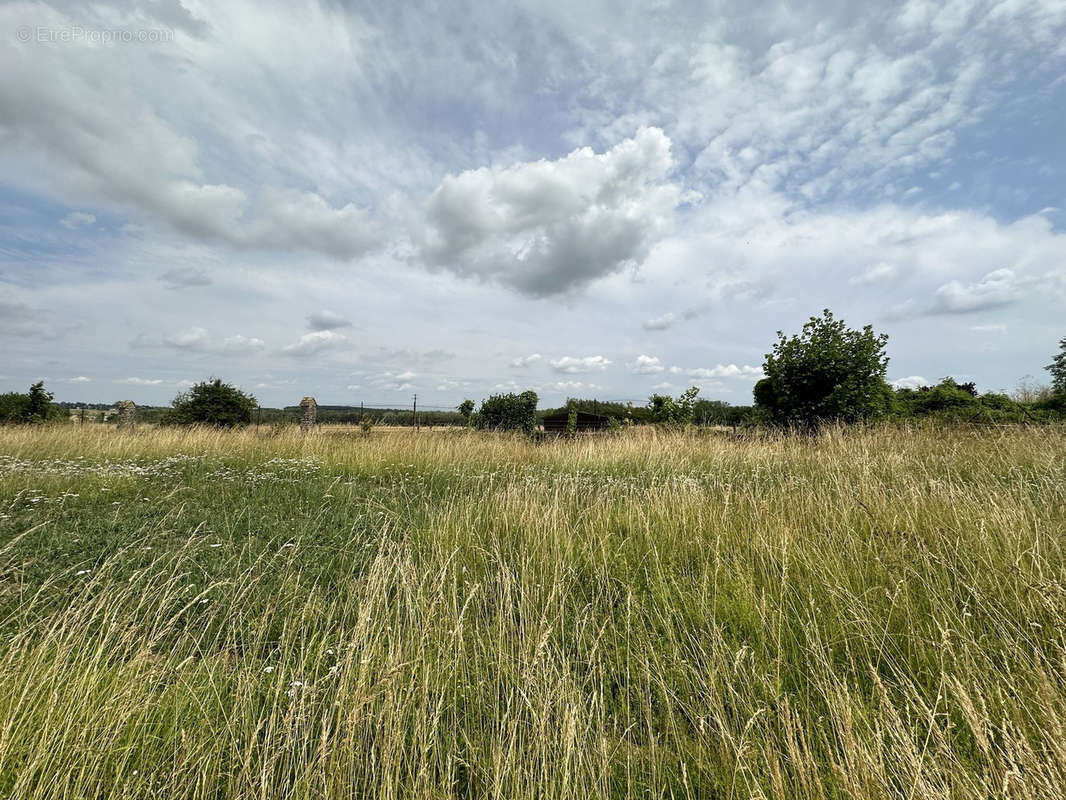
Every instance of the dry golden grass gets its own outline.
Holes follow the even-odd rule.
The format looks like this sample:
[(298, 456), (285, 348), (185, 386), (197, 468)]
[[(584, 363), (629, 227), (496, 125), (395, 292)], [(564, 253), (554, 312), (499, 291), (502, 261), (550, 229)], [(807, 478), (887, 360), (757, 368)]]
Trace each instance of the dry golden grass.
[(284, 433), (157, 429), (122, 435), (105, 427), (0, 429), (0, 797), (167, 797), (497, 797), (1045, 798), (1066, 796), (1066, 428), (830, 431), (816, 440), (640, 431), (546, 443), (456, 430)]

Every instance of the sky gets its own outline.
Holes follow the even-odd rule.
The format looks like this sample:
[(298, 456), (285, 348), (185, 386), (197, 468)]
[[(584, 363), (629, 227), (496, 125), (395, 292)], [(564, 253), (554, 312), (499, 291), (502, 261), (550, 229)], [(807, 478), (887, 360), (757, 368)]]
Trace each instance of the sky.
[(253, 393), (264, 406), (294, 405), (307, 394), (324, 404), (410, 404), (445, 408), (503, 391), (537, 390), (545, 407), (574, 396), (633, 401), (698, 385), (702, 396), (745, 405), (778, 330), (793, 333), (825, 307), (850, 324), (888, 333), (889, 379), (904, 386), (931, 382), (950, 374), (985, 391), (1011, 389), (1026, 375), (1041, 380), (1066, 326), (1066, 0), (851, 2), (570, 3), (361, 3), (104, 0), (0, 4), (0, 270), (0, 391), (21, 390), (43, 378), (58, 400), (165, 404), (193, 383), (216, 375)]

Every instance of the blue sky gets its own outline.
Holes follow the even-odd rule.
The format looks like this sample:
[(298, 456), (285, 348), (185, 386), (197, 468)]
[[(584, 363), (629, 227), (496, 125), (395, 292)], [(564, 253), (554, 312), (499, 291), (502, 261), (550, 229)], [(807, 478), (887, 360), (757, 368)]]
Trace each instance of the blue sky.
[(890, 379), (914, 384), (951, 374), (988, 390), (1009, 389), (1047, 364), (1066, 328), (1066, 2), (1050, 1), (754, 4), (750, 3), (320, 4), (120, 0), (112, 3), (5, 3), (0, 13), (0, 250), (0, 389), (21, 389), (43, 377), (61, 400), (166, 402), (191, 382), (215, 375), (242, 385), (267, 405), (293, 404), (309, 393), (323, 403), (406, 403), (415, 391), (427, 405), (447, 406), (502, 390), (536, 388), (547, 406), (571, 395), (634, 400), (699, 384), (703, 395), (745, 404), (776, 330), (792, 331), (826, 306), (855, 326), (868, 323), (889, 334)]

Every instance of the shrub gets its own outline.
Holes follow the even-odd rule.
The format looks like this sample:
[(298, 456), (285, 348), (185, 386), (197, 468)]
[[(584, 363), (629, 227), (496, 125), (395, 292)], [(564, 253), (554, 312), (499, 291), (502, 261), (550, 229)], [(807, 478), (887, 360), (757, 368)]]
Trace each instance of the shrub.
[(53, 402), (53, 394), (45, 389), (43, 381), (39, 381), (31, 386), (27, 394), (13, 392), (0, 395), (0, 423), (10, 424), (55, 422), (67, 419), (68, 415), (64, 408)]
[(482, 429), (499, 430), (520, 430), (531, 434), (536, 426), (536, 409), (538, 397), (534, 391), (525, 391), (520, 394), (510, 393), (491, 396), (482, 403), (475, 420), (477, 426)]
[(256, 398), (216, 378), (195, 385), (189, 391), (179, 394), (173, 401), (172, 408), (163, 418), (163, 424), (184, 425), (210, 425), (220, 427), (240, 427), (250, 423), (257, 404)]
[(885, 381), (888, 359), (884, 352), (887, 335), (875, 335), (869, 324), (860, 330), (849, 329), (826, 308), (821, 317), (811, 317), (798, 336), (787, 337), (780, 331), (772, 352), (766, 355), (763, 370), (766, 376), (754, 386), (755, 403), (764, 419), (774, 424), (811, 428), (830, 421), (851, 423), (884, 415), (892, 406), (892, 390)]
[(473, 400), (468, 399), (464, 399), (456, 409), (462, 418), (465, 424), (469, 425), (473, 414), (475, 405)]
[(699, 391), (698, 387), (692, 386), (676, 399), (668, 395), (653, 394), (648, 400), (647, 407), (651, 413), (652, 419), (655, 423), (676, 426), (681, 426), (692, 422), (696, 400)]

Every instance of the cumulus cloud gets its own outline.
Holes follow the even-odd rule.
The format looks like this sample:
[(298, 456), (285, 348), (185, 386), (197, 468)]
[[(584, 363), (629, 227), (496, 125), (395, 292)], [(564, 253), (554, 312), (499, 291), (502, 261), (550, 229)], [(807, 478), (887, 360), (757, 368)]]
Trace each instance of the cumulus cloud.
[(564, 393), (585, 390), (594, 390), (603, 388), (597, 384), (578, 381), (558, 381), (539, 385), (536, 387), (536, 391), (545, 393), (560, 392)]
[(333, 311), (325, 309), (309, 314), (306, 319), (308, 328), (313, 331), (334, 330), (338, 328), (351, 327), (353, 322)]
[(162, 340), (163, 344), (169, 347), (186, 350), (205, 350), (209, 348), (211, 343), (209, 332), (203, 327), (192, 327), (172, 334), (165, 335)]
[(85, 383), (90, 382), (91, 379), (85, 376), (77, 376), (69, 379), (69, 383)]
[(372, 221), (366, 211), (350, 203), (338, 208), (332, 207), (321, 195), (296, 190), (265, 187), (261, 192), (250, 224), (233, 232), (230, 237), (234, 242), (245, 246), (263, 249), (316, 251), (343, 260), (359, 257), (383, 243), (383, 233), (378, 224)]
[(761, 367), (757, 366), (732, 364), (724, 365), (719, 364), (711, 368), (685, 368), (674, 366), (670, 368), (670, 373), (682, 375), (695, 379), (734, 378), (755, 379), (762, 378), (764, 374)]
[(661, 363), (659, 358), (641, 354), (634, 361), (627, 365), (632, 373), (639, 374), (654, 374), (663, 372), (665, 368)]
[(672, 327), (677, 320), (677, 316), (674, 313), (670, 312), (661, 316), (647, 320), (641, 325), (645, 330), (658, 331), (667, 330)]
[[(164, 336), (161, 341), (163, 346), (179, 350), (194, 352), (245, 353), (261, 350), (266, 346), (262, 339), (237, 334), (219, 339), (213, 336), (206, 328), (195, 326), (175, 333)], [(136, 341), (136, 346), (149, 346), (153, 344), (149, 338)]]
[(929, 385), (929, 382), (923, 376), (913, 375), (896, 379), (890, 382), (892, 387), (898, 389), (915, 389), (924, 385)]
[(526, 368), (542, 360), (542, 355), (538, 353), (534, 353), (527, 356), (518, 357), (509, 361), (509, 366), (515, 368)]
[(869, 285), (883, 283), (895, 278), (898, 274), (897, 268), (892, 264), (885, 262), (880, 262), (869, 267), (860, 274), (849, 279), (849, 283), (853, 285)]
[(1019, 298), (1019, 282), (1013, 270), (1004, 268), (990, 272), (979, 282), (965, 283), (955, 280), (943, 285), (937, 289), (931, 313), (953, 314), (966, 313), (1009, 305)]
[(566, 356), (550, 361), (552, 368), (559, 372), (571, 374), (592, 372), (605, 370), (612, 362), (601, 355), (581, 357), (572, 357)]
[(170, 269), (158, 277), (168, 288), (176, 289), (212, 285), (212, 279), (204, 269), (192, 267)]
[(247, 337), (239, 334), (222, 339), (220, 345), (220, 349), (228, 352), (247, 352), (264, 349), (266, 343), (261, 339), (254, 337)]
[(680, 194), (678, 187), (665, 179), (674, 166), (669, 138), (658, 128), (641, 128), (636, 135), (599, 154), (586, 147), (574, 151), (560, 160), (528, 162), (505, 168), (482, 168), (447, 176), (430, 197), (427, 206), (427, 224), (421, 236), (420, 256), (427, 264), (469, 276), (493, 280), (535, 297), (561, 294), (627, 267), (640, 267), (652, 245), (670, 229)]
[(74, 211), (68, 214), (59, 223), (67, 229), (74, 230), (94, 225), (96, 221), (96, 216), (90, 213)]
[(118, 381), (119, 383), (144, 386), (153, 386), (163, 384), (163, 379), (150, 379), (138, 377), (129, 377)]
[(294, 356), (311, 356), (329, 350), (335, 349), (347, 342), (347, 338), (343, 335), (330, 330), (322, 330), (304, 334), (295, 342), (283, 348), (283, 353)]

